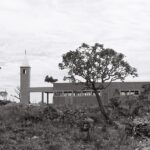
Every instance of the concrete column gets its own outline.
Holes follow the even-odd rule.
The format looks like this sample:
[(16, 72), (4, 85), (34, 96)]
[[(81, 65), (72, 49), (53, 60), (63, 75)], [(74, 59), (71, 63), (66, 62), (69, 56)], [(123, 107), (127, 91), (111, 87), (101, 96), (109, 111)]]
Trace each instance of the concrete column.
[(42, 92), (42, 105), (44, 102), (44, 92)]
[(47, 91), (47, 104), (49, 104), (49, 93)]

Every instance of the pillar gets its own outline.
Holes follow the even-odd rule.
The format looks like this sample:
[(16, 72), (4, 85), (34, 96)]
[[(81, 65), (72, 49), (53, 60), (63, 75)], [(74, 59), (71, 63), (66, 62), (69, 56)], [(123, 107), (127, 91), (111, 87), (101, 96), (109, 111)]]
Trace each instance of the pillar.
[(44, 92), (42, 92), (42, 105), (44, 102)]

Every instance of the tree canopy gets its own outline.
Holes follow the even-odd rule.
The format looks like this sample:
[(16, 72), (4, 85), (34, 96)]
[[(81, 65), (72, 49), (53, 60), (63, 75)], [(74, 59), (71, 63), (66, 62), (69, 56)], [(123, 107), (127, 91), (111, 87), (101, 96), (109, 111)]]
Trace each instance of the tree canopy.
[[(121, 53), (119, 53), (114, 50), (110, 48), (106, 48), (101, 44), (97, 43), (93, 46), (83, 43), (81, 46), (74, 51), (70, 51), (63, 55), (62, 58), (63, 59), (62, 63), (59, 63), (59, 67), (61, 70), (66, 69), (68, 69), (68, 77), (65, 77), (65, 79), (72, 79), (73, 82), (78, 81), (85, 82), (87, 86), (91, 88), (91, 85), (97, 83), (97, 82), (101, 83), (101, 86), (96, 88), (104, 89), (112, 82), (118, 80), (124, 81), (127, 76), (131, 75), (132, 77), (136, 77), (138, 76), (136, 68), (133, 67), (129, 65), (129, 63), (125, 60), (125, 56)], [(105, 84), (107, 86), (103, 86), (106, 81), (109, 84)]]

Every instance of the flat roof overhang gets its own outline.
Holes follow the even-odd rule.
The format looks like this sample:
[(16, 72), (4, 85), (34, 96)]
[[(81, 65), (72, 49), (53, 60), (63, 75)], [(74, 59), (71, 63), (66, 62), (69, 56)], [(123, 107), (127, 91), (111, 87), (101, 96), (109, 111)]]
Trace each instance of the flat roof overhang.
[(40, 92), (49, 93), (53, 93), (54, 92), (53, 87), (30, 87), (30, 92)]

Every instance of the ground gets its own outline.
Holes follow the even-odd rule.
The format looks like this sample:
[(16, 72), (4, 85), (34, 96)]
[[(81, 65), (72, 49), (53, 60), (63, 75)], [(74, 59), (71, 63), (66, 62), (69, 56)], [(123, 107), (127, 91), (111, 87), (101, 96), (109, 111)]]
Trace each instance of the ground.
[[(146, 139), (136, 138), (132, 136), (126, 134), (125, 129), (125, 125), (124, 123), (127, 118), (120, 118), (115, 120), (118, 125), (118, 128), (110, 125), (105, 125), (105, 124), (101, 115), (98, 108), (71, 108), (67, 107), (55, 108), (51, 106), (43, 105), (36, 106), (28, 105), (24, 105), (12, 103), (8, 104), (0, 107), (0, 150), (62, 150), (140, 150), (144, 144), (149, 144), (148, 138)], [(81, 130), (82, 123), (84, 122), (85, 118), (92, 118), (94, 121), (88, 133), (85, 131)]]

